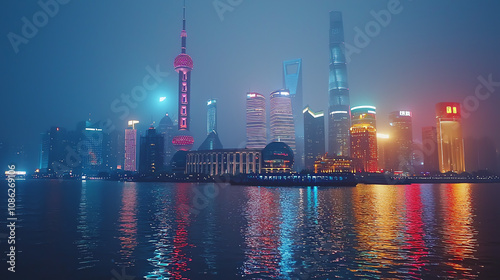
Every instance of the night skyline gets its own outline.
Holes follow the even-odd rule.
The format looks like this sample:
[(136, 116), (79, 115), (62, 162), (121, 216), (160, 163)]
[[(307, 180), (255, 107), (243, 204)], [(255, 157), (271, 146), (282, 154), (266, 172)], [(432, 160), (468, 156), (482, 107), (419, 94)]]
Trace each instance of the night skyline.
[[(154, 120), (157, 126), (167, 111), (172, 116), (177, 115), (177, 75), (172, 68), (173, 58), (178, 54), (182, 1), (154, 1), (146, 3), (124, 3), (110, 2), (93, 5), (72, 1), (64, 5), (59, 5), (59, 9), (27, 44), (19, 44), (17, 55), (7, 37), (10, 31), (21, 35), (22, 17), (30, 19), (41, 7), (34, 1), (28, 4), (10, 3), (2, 12), (2, 58), (4, 62), (2, 90), (7, 109), (2, 110), (3, 132), (0, 141), (24, 145), (28, 158), (28, 169), (35, 167), (39, 157), (40, 135), (52, 126), (61, 126), (71, 131), (91, 114), (92, 121), (111, 120), (119, 131), (125, 129), (128, 120), (139, 119), (138, 130), (142, 135)], [(209, 1), (188, 1), (189, 53), (197, 63), (192, 82), (192, 112), (201, 112), (192, 118), (192, 131), (197, 148), (205, 138), (206, 124), (206, 99), (218, 99), (218, 132), (226, 147), (243, 147), (245, 143), (245, 100), (247, 92), (254, 91), (265, 95), (269, 106), (269, 94), (282, 86), (282, 61), (301, 57), (303, 64), (304, 103), (318, 110), (327, 111), (328, 89), (328, 11), (339, 9), (343, 14), (346, 44), (356, 45), (356, 28), (365, 28), (374, 18), (372, 12), (387, 10), (389, 1), (372, 1), (361, 6), (342, 1), (319, 1), (313, 5), (299, 2), (287, 3), (287, 13), (283, 13), (283, 1), (246, 1), (223, 14), (223, 21)], [(379, 132), (387, 132), (389, 111), (408, 110), (413, 112), (413, 140), (420, 141), (422, 127), (435, 125), (434, 105), (442, 101), (462, 103), (482, 83), (477, 79), (500, 81), (499, 60), (500, 39), (493, 37), (500, 20), (493, 13), (499, 5), (491, 0), (473, 4), (463, 1), (417, 2), (401, 1), (399, 13), (391, 15), (391, 21), (358, 52), (351, 55), (348, 69), (351, 105), (372, 105), (377, 107), (377, 127)], [(491, 137), (499, 145), (499, 132), (491, 130), (498, 115), (494, 104), (500, 104), (500, 97), (494, 92), (484, 101), (480, 100), (478, 109), (463, 121), (464, 137)], [(124, 119), (110, 108), (113, 102), (143, 83), (143, 78), (156, 70), (167, 73), (156, 77), (158, 84)], [(488, 87), (484, 86), (481, 92), (486, 95)], [(168, 97), (162, 102), (158, 101), (161, 96)], [(258, 14), (259, 22), (251, 21)]]

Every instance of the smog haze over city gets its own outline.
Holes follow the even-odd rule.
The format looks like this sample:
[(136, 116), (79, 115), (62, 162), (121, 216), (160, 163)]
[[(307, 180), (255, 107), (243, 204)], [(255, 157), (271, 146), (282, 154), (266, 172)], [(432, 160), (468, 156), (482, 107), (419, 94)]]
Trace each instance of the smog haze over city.
[[(495, 124), (499, 117), (500, 43), (498, 32), (500, 17), (496, 16), (500, 5), (497, 1), (417, 1), (401, 0), (390, 17), (377, 24), (377, 13), (388, 10), (388, 1), (234, 1), (237, 5), (215, 8), (212, 1), (188, 0), (188, 52), (195, 62), (192, 77), (192, 130), (196, 147), (205, 139), (206, 101), (211, 98), (218, 99), (219, 135), (225, 147), (243, 147), (245, 143), (245, 94), (252, 90), (266, 95), (283, 87), (282, 64), (283, 60), (303, 58), (303, 78), (304, 106), (309, 104), (313, 110), (328, 110), (328, 10), (343, 11), (345, 35), (347, 50), (351, 106), (372, 105), (377, 107), (378, 131), (383, 132), (388, 125), (387, 117), (390, 111), (409, 110), (413, 112), (414, 141), (420, 141), (420, 127), (435, 125), (434, 104), (446, 101), (460, 102), (469, 101), (473, 112), (463, 121), (464, 137), (490, 137), (498, 146), (500, 136)], [(77, 122), (89, 119), (93, 121), (109, 121), (122, 131), (129, 119), (141, 120), (137, 130), (142, 133), (153, 121), (157, 124), (167, 111), (174, 119), (177, 114), (177, 75), (173, 68), (173, 60), (180, 51), (179, 33), (182, 17), (182, 0), (150, 1), (106, 1), (95, 3), (72, 1), (60, 6), (57, 12), (35, 31), (25, 30), (32, 38), (23, 37), (24, 17), (30, 21), (42, 7), (35, 1), (6, 1), (1, 10), (1, 33), (5, 35), (1, 43), (2, 79), (1, 88), (4, 107), (1, 111), (2, 133), (0, 140), (11, 149), (24, 151), (20, 167), (31, 170), (38, 165), (40, 134), (55, 125), (73, 130)], [(142, 84), (148, 67), (166, 73), (144, 99), (127, 105), (122, 99), (122, 95), (130, 95), (133, 88)], [(494, 83), (481, 89), (482, 99), (470, 100), (481, 83), (480, 77)], [(11, 32), (25, 39), (9, 38)], [(162, 103), (159, 97), (167, 97)]]

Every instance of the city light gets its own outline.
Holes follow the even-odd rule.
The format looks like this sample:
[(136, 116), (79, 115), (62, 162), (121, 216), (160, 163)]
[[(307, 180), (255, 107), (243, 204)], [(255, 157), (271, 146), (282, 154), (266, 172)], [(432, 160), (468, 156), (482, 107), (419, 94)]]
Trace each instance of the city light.
[(166, 100), (166, 97), (160, 97), (159, 100), (159, 102), (162, 102)]

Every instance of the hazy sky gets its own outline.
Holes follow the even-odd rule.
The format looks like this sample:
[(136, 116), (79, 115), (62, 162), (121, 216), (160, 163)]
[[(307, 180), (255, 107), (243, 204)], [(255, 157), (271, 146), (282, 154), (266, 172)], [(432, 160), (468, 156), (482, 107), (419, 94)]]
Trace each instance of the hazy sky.
[[(218, 126), (221, 140), (225, 147), (241, 147), (245, 141), (245, 93), (251, 90), (269, 96), (270, 92), (282, 87), (282, 60), (303, 58), (304, 105), (309, 104), (313, 110), (327, 110), (329, 52), (328, 48), (329, 10), (343, 11), (346, 44), (359, 47), (348, 65), (351, 105), (377, 105), (378, 131), (387, 131), (387, 116), (389, 112), (402, 109), (413, 111), (415, 140), (420, 140), (421, 127), (435, 124), (434, 103), (445, 101), (463, 102), (467, 97), (477, 107), (463, 123), (466, 135), (489, 136), (499, 142), (500, 134), (498, 130), (500, 87), (489, 87), (496, 91), (481, 100), (473, 97), (481, 76), (500, 82), (500, 16), (500, 2), (491, 0), (400, 1), (388, 24), (373, 26), (374, 14), (387, 9), (395, 0), (334, 1), (246, 0), (220, 0), (219, 3), (236, 2), (235, 6), (219, 15), (212, 0), (187, 0), (187, 52), (195, 60), (192, 75), (192, 130), (198, 147), (206, 136), (206, 101), (210, 98), (218, 99)], [(43, 18), (43, 8), (35, 1), (6, 0), (1, 3), (0, 15), (1, 77), (2, 108), (0, 120), (2, 127), (0, 141), (24, 145), (33, 168), (39, 160), (39, 134), (54, 125), (73, 130), (77, 122), (88, 118), (89, 112), (93, 121), (110, 119), (120, 130), (124, 128), (128, 119), (139, 119), (143, 130), (166, 113), (177, 115), (177, 75), (173, 68), (173, 60), (180, 52), (182, 0), (117, 1), (92, 1), (72, 0), (52, 11), (50, 16)], [(142, 85), (148, 66), (169, 74), (134, 107), (123, 121), (110, 105), (123, 94), (130, 94), (134, 87)], [(357, 29), (362, 30), (372, 27), (370, 41), (362, 45), (356, 43)], [(37, 32), (24, 28), (28, 38), (23, 35), (24, 18), (39, 25)], [(485, 97), (489, 89), (484, 87), (479, 92)], [(161, 104), (158, 99), (161, 95), (168, 98)], [(16, 45), (9, 42), (15, 37)]]

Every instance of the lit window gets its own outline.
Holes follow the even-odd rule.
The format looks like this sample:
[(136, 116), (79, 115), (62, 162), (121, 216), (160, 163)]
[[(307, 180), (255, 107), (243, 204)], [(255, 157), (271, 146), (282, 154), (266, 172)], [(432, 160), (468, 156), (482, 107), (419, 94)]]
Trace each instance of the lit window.
[(457, 112), (457, 108), (455, 107), (453, 107), (453, 113), (456, 114)]
[(452, 113), (452, 109), (451, 106), (447, 106), (446, 108), (446, 112), (448, 113)]
[(186, 116), (187, 114), (187, 110), (186, 106), (181, 106), (181, 114), (182, 116)]
[(185, 81), (187, 80), (187, 73), (183, 73), (182, 80)]
[(183, 128), (187, 128), (187, 118), (181, 118), (181, 123), (180, 127)]
[(187, 85), (184, 81), (182, 84), (182, 92), (187, 92)]
[(181, 103), (183, 104), (187, 104), (188, 103), (187, 98), (187, 94), (182, 94), (181, 97)]

